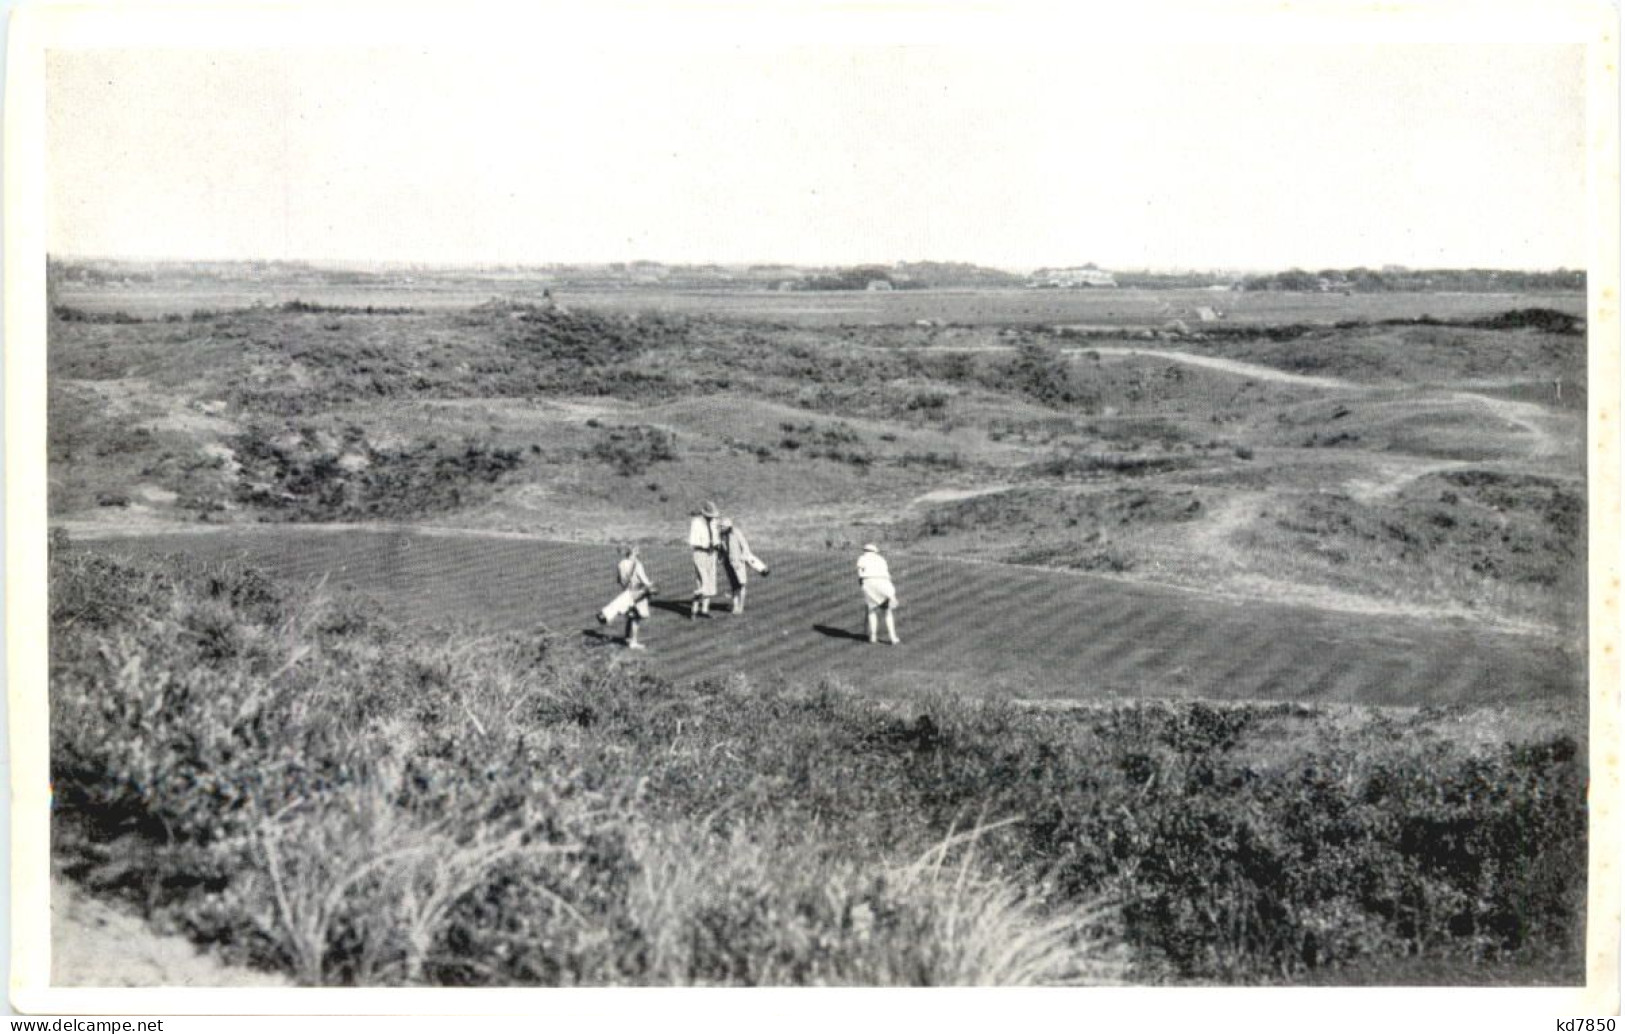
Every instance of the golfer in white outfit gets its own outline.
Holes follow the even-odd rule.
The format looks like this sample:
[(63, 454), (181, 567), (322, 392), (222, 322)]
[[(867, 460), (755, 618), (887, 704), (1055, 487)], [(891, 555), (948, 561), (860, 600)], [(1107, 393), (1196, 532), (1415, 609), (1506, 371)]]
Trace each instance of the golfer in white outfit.
[(873, 643), (880, 642), (877, 636), (879, 612), (884, 611), (886, 629), (889, 643), (896, 646), (900, 641), (895, 630), (894, 613), (898, 603), (896, 589), (892, 582), (887, 562), (880, 554), (877, 546), (871, 543), (865, 545), (857, 563), (857, 569), (864, 596), (866, 607), (868, 642)]

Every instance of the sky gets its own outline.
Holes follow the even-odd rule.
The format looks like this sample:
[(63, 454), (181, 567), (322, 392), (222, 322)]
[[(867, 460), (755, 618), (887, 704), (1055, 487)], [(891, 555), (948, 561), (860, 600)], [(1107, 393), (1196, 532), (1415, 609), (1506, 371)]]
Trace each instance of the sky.
[(1095, 263), (1111, 268), (1314, 268), (1383, 265), (1584, 268), (1587, 254), (1584, 49), (1555, 43), (1155, 43), (1117, 40), (1029, 49), (998, 40), (907, 45), (769, 41), (704, 47), (632, 45), (594, 36), (528, 47), (214, 48), (56, 49), (47, 54), (46, 87), (49, 250), (60, 256), (518, 263), (630, 261), (833, 264), (927, 260), (968, 261), (1014, 269)]

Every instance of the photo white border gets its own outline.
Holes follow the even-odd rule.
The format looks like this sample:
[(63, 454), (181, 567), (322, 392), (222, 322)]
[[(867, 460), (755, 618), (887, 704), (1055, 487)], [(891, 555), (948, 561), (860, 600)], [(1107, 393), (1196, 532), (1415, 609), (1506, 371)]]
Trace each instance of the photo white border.
[[(1044, 3), (905, 3), (863, 4), (623, 3), (445, 7), (371, 4), (271, 5), (42, 4), (19, 7), (11, 22), (5, 104), (5, 541), (7, 676), (12, 774), (11, 997), (27, 1013), (116, 1015), (267, 1014), (546, 1016), (550, 1026), (702, 1022), (711, 1029), (810, 1028), (845, 1022), (994, 1028), (1044, 1012), (1065, 1024), (1245, 1022), (1249, 1027), (1292, 1017), (1321, 1029), (1417, 1028), (1436, 1016), (1458, 1029), (1544, 1029), (1553, 1017), (1619, 1014), (1619, 674), (1620, 588), (1619, 135), (1618, 12), (1603, 3), (1195, 4), (1154, 3), (1117, 11)], [(1591, 796), (1588, 981), (1585, 989), (1168, 989), (845, 991), (765, 990), (92, 989), (51, 987), (49, 942), (45, 392), (46, 292), (45, 53), (54, 49), (125, 47), (274, 49), (347, 46), (526, 47), (568, 24), (575, 33), (603, 33), (633, 45), (727, 47), (769, 42), (872, 44), (973, 42), (1059, 52), (1076, 36), (1225, 44), (1268, 42), (1542, 42), (1587, 44), (1590, 224), (1589, 311)]]

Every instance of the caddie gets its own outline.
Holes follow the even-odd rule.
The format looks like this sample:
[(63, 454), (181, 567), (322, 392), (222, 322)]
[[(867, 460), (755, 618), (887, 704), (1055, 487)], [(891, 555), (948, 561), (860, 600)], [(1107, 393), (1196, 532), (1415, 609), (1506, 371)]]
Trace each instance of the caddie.
[(742, 614), (744, 610), (749, 572), (753, 570), (765, 577), (770, 573), (768, 565), (754, 554), (741, 528), (728, 518), (721, 518), (718, 523), (720, 535), (720, 555), (723, 570), (727, 575), (731, 592), (730, 605), (732, 614)]
[(622, 591), (596, 616), (599, 624), (606, 624), (624, 614), (626, 620), (625, 643), (629, 649), (640, 650), (646, 649), (639, 639), (640, 623), (650, 617), (649, 599), (657, 590), (642, 564), (637, 546), (631, 545), (624, 548), (623, 555), (617, 566), (617, 581)]

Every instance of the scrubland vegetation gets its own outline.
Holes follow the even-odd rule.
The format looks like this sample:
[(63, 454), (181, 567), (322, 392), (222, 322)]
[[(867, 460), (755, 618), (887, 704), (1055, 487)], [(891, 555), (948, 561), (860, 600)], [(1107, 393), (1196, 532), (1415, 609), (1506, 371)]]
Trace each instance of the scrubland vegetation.
[[(727, 675), (678, 682), (565, 634), (411, 623), (341, 589), (180, 557), (134, 560), (63, 547), (51, 556), (53, 859), (60, 874), (234, 960), (314, 984), (902, 984), (1163, 982), (1577, 982), (1585, 892), (1585, 721), (1579, 694), (1491, 709), (1406, 708), (1186, 701), (1151, 649), (1132, 697), (1050, 709), (931, 685), (929, 671), (887, 700), (838, 676)], [(1440, 297), (1435, 316), (1402, 315), (1385, 293), (1323, 318), (1323, 298), (1271, 298), (1293, 318), (1147, 327), (1051, 327), (1007, 299), (1000, 320), (725, 319), (606, 303), (602, 311), (495, 301), (471, 307), (306, 303), (154, 313), (56, 307), (48, 383), (51, 519), (104, 529), (135, 523), (398, 522), (620, 541), (674, 542), (695, 499), (720, 497), (762, 552), (840, 550), (880, 537), (906, 573), (909, 552), (1091, 572), (1103, 598), (1127, 579), (1279, 605), (1286, 596), (1348, 617), (1369, 606), (1425, 637), (1440, 613), (1571, 649), (1583, 634), (1585, 337), (1571, 314)], [(1443, 664), (1450, 699), (1514, 700), (1518, 685), (1474, 696), (1471, 673)], [(1270, 693), (1291, 702), (1297, 670), (1270, 671)], [(1150, 619), (1143, 599), (1118, 614), (1128, 629)], [(1215, 370), (1179, 356), (1249, 364)]]
[(310, 521), (400, 518), (449, 511), (478, 500), (480, 493), (522, 464), (523, 453), (478, 442), (446, 445), (434, 440), (390, 446), (371, 442), (363, 429), (351, 426), (337, 436), (307, 425), (280, 431), (260, 424), (231, 439), (237, 501), (283, 519)]
[(942, 694), (879, 702), (836, 682), (781, 684), (739, 676), (680, 685), (548, 637), (409, 630), (318, 585), (289, 589), (243, 566), (116, 559), (66, 549), (53, 552), (51, 715), (56, 866), (84, 887), (127, 898), (164, 927), (183, 930), (235, 961), (282, 970), (304, 983), (585, 984), (1272, 982), (1372, 965), (1386, 982), (1426, 982), (1439, 967), (1501, 962), (1533, 981), (1578, 980), (1585, 878), (1584, 752), (1558, 721), (1497, 739), (1456, 732), (1483, 715), (1440, 711), (1354, 712), (1283, 705), (1121, 703), (1061, 712)]
[[(90, 521), (413, 521), (589, 537), (608, 527), (624, 537), (659, 538), (682, 521), (695, 496), (722, 496), (772, 542), (791, 548), (860, 543), (882, 531), (926, 550), (1032, 565), (1124, 573), (1233, 595), (1288, 581), (1313, 594), (1560, 629), (1584, 570), (1579, 528), (1585, 502), (1580, 417), (1585, 397), (1585, 339), (1575, 315), (1527, 305), (1455, 318), (1419, 316), (1288, 324), (1198, 323), (1194, 332), (898, 323), (823, 327), (654, 312), (598, 312), (498, 300), (461, 310), (293, 302), (274, 307), (194, 312), (177, 323), (61, 306), (53, 324), (49, 392), (52, 515)], [(1144, 504), (1120, 510), (1088, 493), (1116, 491), (1129, 478), (1154, 499), (1181, 499), (1180, 520)], [(1501, 485), (1492, 503), (1448, 486), (1453, 477)], [(966, 505), (952, 494), (1004, 488), (1003, 496)], [(1215, 370), (1185, 359), (1245, 364)]]

